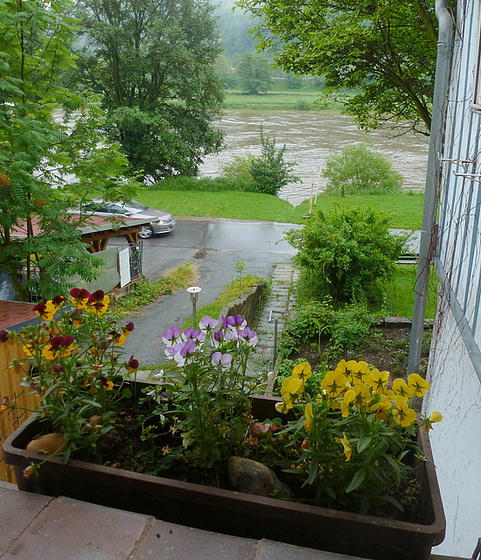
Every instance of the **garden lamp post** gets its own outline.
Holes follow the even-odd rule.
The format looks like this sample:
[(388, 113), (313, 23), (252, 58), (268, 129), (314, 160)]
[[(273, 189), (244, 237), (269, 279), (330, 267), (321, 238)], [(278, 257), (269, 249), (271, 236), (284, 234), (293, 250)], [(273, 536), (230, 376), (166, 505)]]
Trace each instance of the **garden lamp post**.
[(196, 286), (192, 286), (192, 287), (187, 288), (187, 292), (190, 294), (190, 298), (192, 303), (193, 311), (193, 326), (195, 329), (197, 325), (196, 316), (196, 307), (199, 295), (200, 291), (201, 293), (201, 288)]

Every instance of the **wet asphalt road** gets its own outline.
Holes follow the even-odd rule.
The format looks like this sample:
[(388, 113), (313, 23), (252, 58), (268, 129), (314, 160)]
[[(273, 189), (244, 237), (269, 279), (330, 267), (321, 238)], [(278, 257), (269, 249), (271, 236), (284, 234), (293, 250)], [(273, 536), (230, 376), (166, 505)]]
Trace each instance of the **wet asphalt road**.
[[(283, 238), (284, 232), (296, 226), (288, 224), (247, 222), (220, 220), (211, 221), (199, 220), (178, 220), (175, 230), (171, 234), (156, 236), (143, 242), (143, 273), (152, 280), (157, 279), (176, 266), (191, 262), (198, 266), (199, 278), (197, 284), (202, 290), (199, 297), (198, 307), (214, 302), (228, 283), (236, 277), (235, 264), (242, 260), (245, 264), (244, 273), (269, 279), (275, 264), (283, 262), (290, 262), (295, 251)], [(164, 346), (162, 342), (162, 333), (170, 326), (176, 324), (181, 326), (192, 313), (192, 304), (186, 291), (182, 291), (162, 298), (147, 307), (131, 318), (135, 325), (135, 329), (125, 345), (126, 353), (135, 355), (143, 366), (163, 363)], [(122, 243), (120, 239), (116, 243)]]

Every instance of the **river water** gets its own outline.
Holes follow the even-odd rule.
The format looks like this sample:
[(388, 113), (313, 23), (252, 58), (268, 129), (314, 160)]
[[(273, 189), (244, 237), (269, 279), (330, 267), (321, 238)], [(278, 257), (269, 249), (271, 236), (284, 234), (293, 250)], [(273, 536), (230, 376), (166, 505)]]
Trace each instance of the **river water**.
[(284, 160), (297, 163), (293, 171), (303, 182), (288, 185), (281, 190), (278, 196), (296, 206), (310, 197), (312, 188), (314, 195), (324, 189), (326, 182), (321, 173), (327, 158), (352, 143), (366, 142), (389, 159), (393, 167), (404, 176), (404, 190), (420, 191), (424, 189), (428, 152), (428, 138), (407, 131), (403, 134), (393, 133), (386, 129), (377, 130), (367, 133), (358, 130), (351, 117), (330, 111), (266, 111), (235, 110), (227, 111), (217, 125), (225, 134), (225, 150), (218, 154), (206, 157), (200, 171), (202, 176), (215, 177), (222, 174), (222, 164), (232, 161), (235, 156), (241, 156), (249, 152), (256, 156), (261, 153), (260, 127), (263, 127), (264, 135), (276, 139), (276, 147), (281, 148), (285, 143), (286, 149)]

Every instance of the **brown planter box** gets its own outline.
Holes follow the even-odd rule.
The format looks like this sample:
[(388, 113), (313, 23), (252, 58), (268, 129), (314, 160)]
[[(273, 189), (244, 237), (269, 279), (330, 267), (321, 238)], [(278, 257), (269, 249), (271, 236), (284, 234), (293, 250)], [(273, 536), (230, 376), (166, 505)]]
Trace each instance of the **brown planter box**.
[[(148, 475), (72, 460), (63, 466), (61, 458), (53, 458), (41, 466), (38, 477), (22, 478), (22, 470), (32, 462), (44, 460), (46, 457), (25, 451), (26, 444), (39, 432), (39, 422), (34, 415), (4, 442), (3, 449), (5, 461), (15, 467), (19, 489), (54, 496), (64, 496), (121, 509), (152, 515), (159, 519), (208, 530), (258, 539), (265, 538), (317, 549), (380, 560), (429, 560), (431, 547), (442, 542), (445, 530), (445, 519), (427, 434), (421, 433), (422, 450), (430, 460), (421, 467), (420, 480), (423, 488), (422, 503), (422, 524), (399, 521), (351, 513), (276, 499), (256, 496)], [(260, 419), (278, 416), (273, 407), (277, 400), (270, 397), (255, 397), (253, 404), (254, 416)]]

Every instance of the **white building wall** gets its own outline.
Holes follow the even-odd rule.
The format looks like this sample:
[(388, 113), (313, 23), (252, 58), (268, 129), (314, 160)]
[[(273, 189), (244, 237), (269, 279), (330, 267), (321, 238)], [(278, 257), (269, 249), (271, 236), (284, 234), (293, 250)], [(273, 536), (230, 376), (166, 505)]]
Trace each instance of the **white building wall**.
[(444, 298), (440, 298), (439, 307), (435, 324), (427, 377), (432, 387), (424, 398), (423, 407), (425, 414), (438, 410), (443, 414), (443, 422), (434, 425), (434, 429), (430, 433), (430, 439), (447, 522), (445, 541), (432, 551), (436, 554), (470, 558), (481, 535), (481, 385), (462, 339), (461, 333), (451, 312)]

